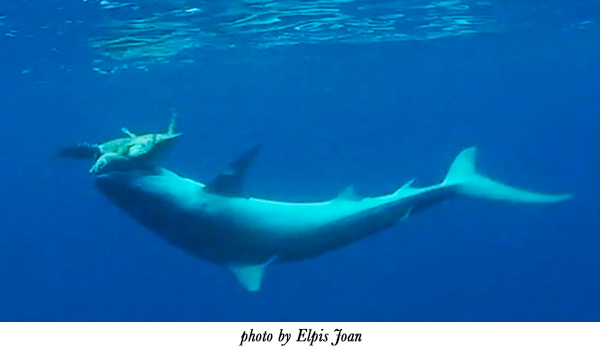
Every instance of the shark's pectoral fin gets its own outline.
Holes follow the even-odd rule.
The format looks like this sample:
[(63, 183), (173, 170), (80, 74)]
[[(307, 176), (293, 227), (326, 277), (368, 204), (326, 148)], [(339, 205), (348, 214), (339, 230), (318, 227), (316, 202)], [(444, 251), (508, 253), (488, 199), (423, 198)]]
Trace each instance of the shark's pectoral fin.
[(232, 266), (230, 267), (233, 272), (240, 283), (246, 290), (255, 292), (260, 290), (261, 284), (265, 269), (267, 264), (262, 264), (258, 265), (238, 266)]
[(246, 169), (253, 163), (260, 149), (260, 145), (256, 145), (243, 155), (231, 163), (227, 169), (206, 185), (205, 190), (212, 193), (230, 197), (248, 197), (244, 185), (244, 178)]
[(414, 208), (415, 207), (412, 206), (408, 207), (400, 219), (400, 221), (406, 221), (410, 216)]
[(263, 278), (265, 269), (268, 265), (276, 261), (278, 257), (278, 254), (274, 254), (265, 262), (261, 264), (253, 265), (230, 265), (230, 268), (233, 272), (240, 283), (246, 290), (254, 292), (259, 291), (261, 287), (262, 278)]

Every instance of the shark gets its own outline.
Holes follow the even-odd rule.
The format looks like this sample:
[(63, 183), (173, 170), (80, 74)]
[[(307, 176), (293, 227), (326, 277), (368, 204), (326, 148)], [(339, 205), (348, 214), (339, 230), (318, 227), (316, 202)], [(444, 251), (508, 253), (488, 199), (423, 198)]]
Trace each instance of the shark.
[(557, 203), (571, 198), (572, 194), (546, 194), (513, 187), (487, 177), (476, 169), (475, 163), (477, 151), (476, 147), (467, 148), (458, 154), (441, 183), (417, 188), (414, 178), (392, 193), (373, 197), (361, 197), (349, 186), (333, 199), (316, 202), (284, 202), (253, 197), (247, 190), (244, 181), (248, 168), (254, 163), (261, 146), (256, 145), (235, 160), (215, 178), (204, 184), (162, 168), (153, 166), (107, 172), (96, 176), (94, 182), (96, 188), (113, 203), (142, 225), (175, 246), (194, 256), (230, 268), (241, 285), (248, 291), (260, 291), (266, 267), (270, 265), (307, 259), (347, 245), (388, 228), (434, 205), (457, 196), (465, 196), (514, 203)]

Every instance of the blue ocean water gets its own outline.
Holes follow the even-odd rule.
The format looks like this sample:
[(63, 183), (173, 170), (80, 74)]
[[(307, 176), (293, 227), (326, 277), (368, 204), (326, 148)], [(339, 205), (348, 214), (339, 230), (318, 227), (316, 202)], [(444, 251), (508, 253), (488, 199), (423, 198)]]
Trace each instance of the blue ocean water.
[[(116, 2), (110, 1), (18, 0), (0, 2), (0, 113), (5, 125), (0, 131), (3, 200), (0, 245), (0, 320), (87, 321), (598, 321), (600, 317), (598, 196), (600, 117), (600, 5), (593, 1), (363, 1), (257, 1), (253, 2), (172, 0)], [(455, 155), (466, 146), (479, 146), (479, 169), (505, 182), (540, 191), (575, 194), (571, 201), (552, 205), (515, 205), (468, 199), (454, 199), (423, 212), (390, 229), (343, 248), (309, 260), (268, 267), (260, 293), (246, 293), (227, 269), (190, 256), (166, 243), (113, 206), (94, 189), (88, 163), (57, 158), (59, 147), (83, 141), (98, 142), (117, 137), (122, 126), (141, 132), (161, 131), (174, 112), (185, 135), (164, 164), (177, 173), (203, 181), (211, 179), (230, 161), (258, 141), (264, 148), (248, 176), (248, 188), (259, 197), (287, 200), (330, 199), (351, 183), (360, 194), (377, 195), (390, 192), (416, 176), (421, 186), (441, 181)]]

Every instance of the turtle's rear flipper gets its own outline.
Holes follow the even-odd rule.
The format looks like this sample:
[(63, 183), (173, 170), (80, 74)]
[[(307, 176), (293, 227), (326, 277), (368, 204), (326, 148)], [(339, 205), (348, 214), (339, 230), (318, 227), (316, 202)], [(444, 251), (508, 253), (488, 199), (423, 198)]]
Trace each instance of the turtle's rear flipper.
[(173, 114), (172, 119), (171, 117), (170, 123), (168, 127), (167, 134), (170, 135), (174, 135), (175, 133), (175, 125), (176, 121), (175, 120), (176, 114)]
[(73, 146), (69, 146), (61, 148), (59, 152), (59, 156), (62, 157), (81, 159), (95, 159), (99, 157), (101, 153), (98, 145), (85, 143), (81, 143)]

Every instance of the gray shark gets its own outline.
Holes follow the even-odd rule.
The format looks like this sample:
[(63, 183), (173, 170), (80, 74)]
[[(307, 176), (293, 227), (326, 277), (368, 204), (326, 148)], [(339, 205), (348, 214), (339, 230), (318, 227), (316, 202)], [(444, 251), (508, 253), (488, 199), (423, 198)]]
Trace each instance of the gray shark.
[(257, 145), (232, 163), (227, 169), (206, 185), (164, 169), (153, 167), (109, 172), (96, 177), (95, 185), (107, 198), (147, 228), (176, 246), (193, 255), (230, 268), (245, 289), (257, 292), (260, 288), (265, 268), (272, 264), (306, 259), (346, 245), (390, 227), (398, 222), (444, 200), (461, 195), (500, 201), (523, 203), (553, 203), (570, 199), (570, 195), (543, 194), (515, 188), (493, 180), (477, 172), (475, 168), (476, 147), (467, 148), (458, 155), (441, 183), (425, 187), (415, 187), (413, 179), (391, 194), (375, 197), (358, 197), (350, 186), (332, 200), (320, 202), (283, 202), (250, 197), (244, 186), (244, 176), (248, 168), (254, 161), (259, 149)]

